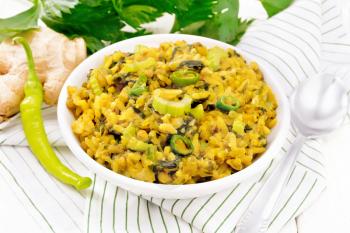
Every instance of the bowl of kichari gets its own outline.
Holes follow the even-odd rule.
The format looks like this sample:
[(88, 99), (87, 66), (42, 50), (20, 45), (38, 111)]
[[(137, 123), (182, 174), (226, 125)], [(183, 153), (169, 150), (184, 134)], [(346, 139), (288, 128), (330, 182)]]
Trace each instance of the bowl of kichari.
[(66, 143), (73, 153), (82, 162), (94, 173), (112, 183), (136, 194), (160, 198), (190, 198), (206, 195), (227, 189), (255, 175), (261, 174), (278, 154), (286, 135), (289, 125), (289, 114), (288, 101), (279, 85), (279, 81), (250, 57), (235, 47), (215, 40), (196, 36), (176, 34), (162, 34), (138, 37), (116, 43), (105, 48), (90, 56), (73, 71), (65, 83), (59, 98), (58, 109), (58, 118), (61, 132)]

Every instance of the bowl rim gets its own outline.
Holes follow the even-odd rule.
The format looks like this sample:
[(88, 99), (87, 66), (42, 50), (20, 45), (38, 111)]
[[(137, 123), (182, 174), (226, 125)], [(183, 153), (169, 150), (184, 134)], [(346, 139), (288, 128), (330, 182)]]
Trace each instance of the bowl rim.
[[(66, 106), (67, 92), (67, 87), (74, 78), (81, 75), (87, 65), (94, 61), (102, 59), (107, 55), (119, 50), (123, 50), (123, 46), (127, 46), (134, 43), (142, 45), (142, 41), (151, 41), (157, 44), (167, 41), (185, 40), (186, 41), (197, 41), (203, 43), (210, 43), (220, 47), (228, 48), (232, 48), (239, 52), (246, 60), (253, 60), (251, 56), (236, 47), (217, 40), (199, 36), (180, 34), (155, 34), (132, 38), (112, 44), (91, 55), (76, 67), (66, 80), (59, 96), (57, 108), (57, 115), (60, 131), (65, 142), (74, 155), (94, 173), (100, 175), (108, 181), (124, 189), (137, 194), (159, 198), (180, 199), (197, 197), (207, 195), (230, 188), (244, 180), (248, 179), (257, 174), (267, 167), (274, 157), (278, 155), (280, 150), (287, 135), (290, 125), (290, 112), (289, 103), (284, 91), (279, 83), (269, 78), (268, 84), (273, 90), (276, 97), (278, 94), (278, 102), (279, 108), (282, 108), (282, 113), (277, 117), (280, 125), (275, 137), (270, 143), (269, 147), (262, 156), (245, 169), (225, 177), (216, 180), (193, 184), (178, 185), (160, 184), (152, 183), (134, 179), (117, 173), (101, 165), (91, 158), (81, 147), (72, 131), (68, 118), (65, 114), (71, 114)], [(259, 63), (259, 67), (264, 75), (264, 78), (273, 76)]]

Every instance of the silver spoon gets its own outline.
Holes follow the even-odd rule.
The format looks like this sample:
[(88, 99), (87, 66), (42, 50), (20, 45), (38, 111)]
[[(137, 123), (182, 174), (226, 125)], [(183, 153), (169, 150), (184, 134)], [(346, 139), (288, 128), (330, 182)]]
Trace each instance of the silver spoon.
[(297, 130), (297, 137), (289, 152), (281, 160), (266, 182), (257, 194), (255, 198), (242, 217), (237, 226), (235, 233), (263, 233), (267, 231), (269, 222), (272, 212), (284, 186), (288, 176), (296, 161), (302, 146), (307, 139), (314, 138), (324, 134), (329, 133), (340, 127), (347, 113), (349, 103), (346, 89), (340, 80), (336, 79), (333, 75), (323, 74), (322, 75), (308, 79), (300, 84), (296, 89), (290, 98), (291, 105), (292, 121)]

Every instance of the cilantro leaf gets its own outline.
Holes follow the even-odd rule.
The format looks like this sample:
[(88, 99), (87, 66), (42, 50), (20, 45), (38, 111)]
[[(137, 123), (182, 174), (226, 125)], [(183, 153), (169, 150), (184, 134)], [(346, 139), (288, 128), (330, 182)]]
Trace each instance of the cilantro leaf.
[(267, 13), (269, 17), (271, 17), (276, 14), (282, 11), (288, 7), (290, 6), (293, 1), (294, 0), (261, 0), (261, 2)]
[(40, 5), (38, 0), (34, 0), (33, 2), (33, 6), (27, 10), (9, 18), (4, 19), (0, 19), (0, 42), (5, 39), (16, 35), (21, 32), (36, 28), (38, 28), (38, 20), (40, 13)]

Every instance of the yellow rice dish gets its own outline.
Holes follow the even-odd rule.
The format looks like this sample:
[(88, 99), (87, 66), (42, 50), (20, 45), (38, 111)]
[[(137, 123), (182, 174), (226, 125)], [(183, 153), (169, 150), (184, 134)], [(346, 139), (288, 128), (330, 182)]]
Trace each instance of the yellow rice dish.
[(276, 109), (278, 105), (272, 91), (265, 82), (257, 64), (253, 62), (249, 64), (235, 51), (231, 49), (225, 50), (217, 47), (207, 48), (200, 43), (188, 44), (182, 40), (174, 43), (162, 43), (158, 49), (140, 45), (136, 47), (134, 53), (117, 52), (105, 58), (104, 64), (90, 71), (87, 81), (80, 87), (68, 87), (69, 98), (66, 103), (75, 118), (71, 128), (89, 156), (104, 166), (120, 174), (143, 181), (167, 184), (186, 184), (203, 182), (217, 179), (230, 175), (247, 167), (266, 150), (268, 135), (276, 123)]

